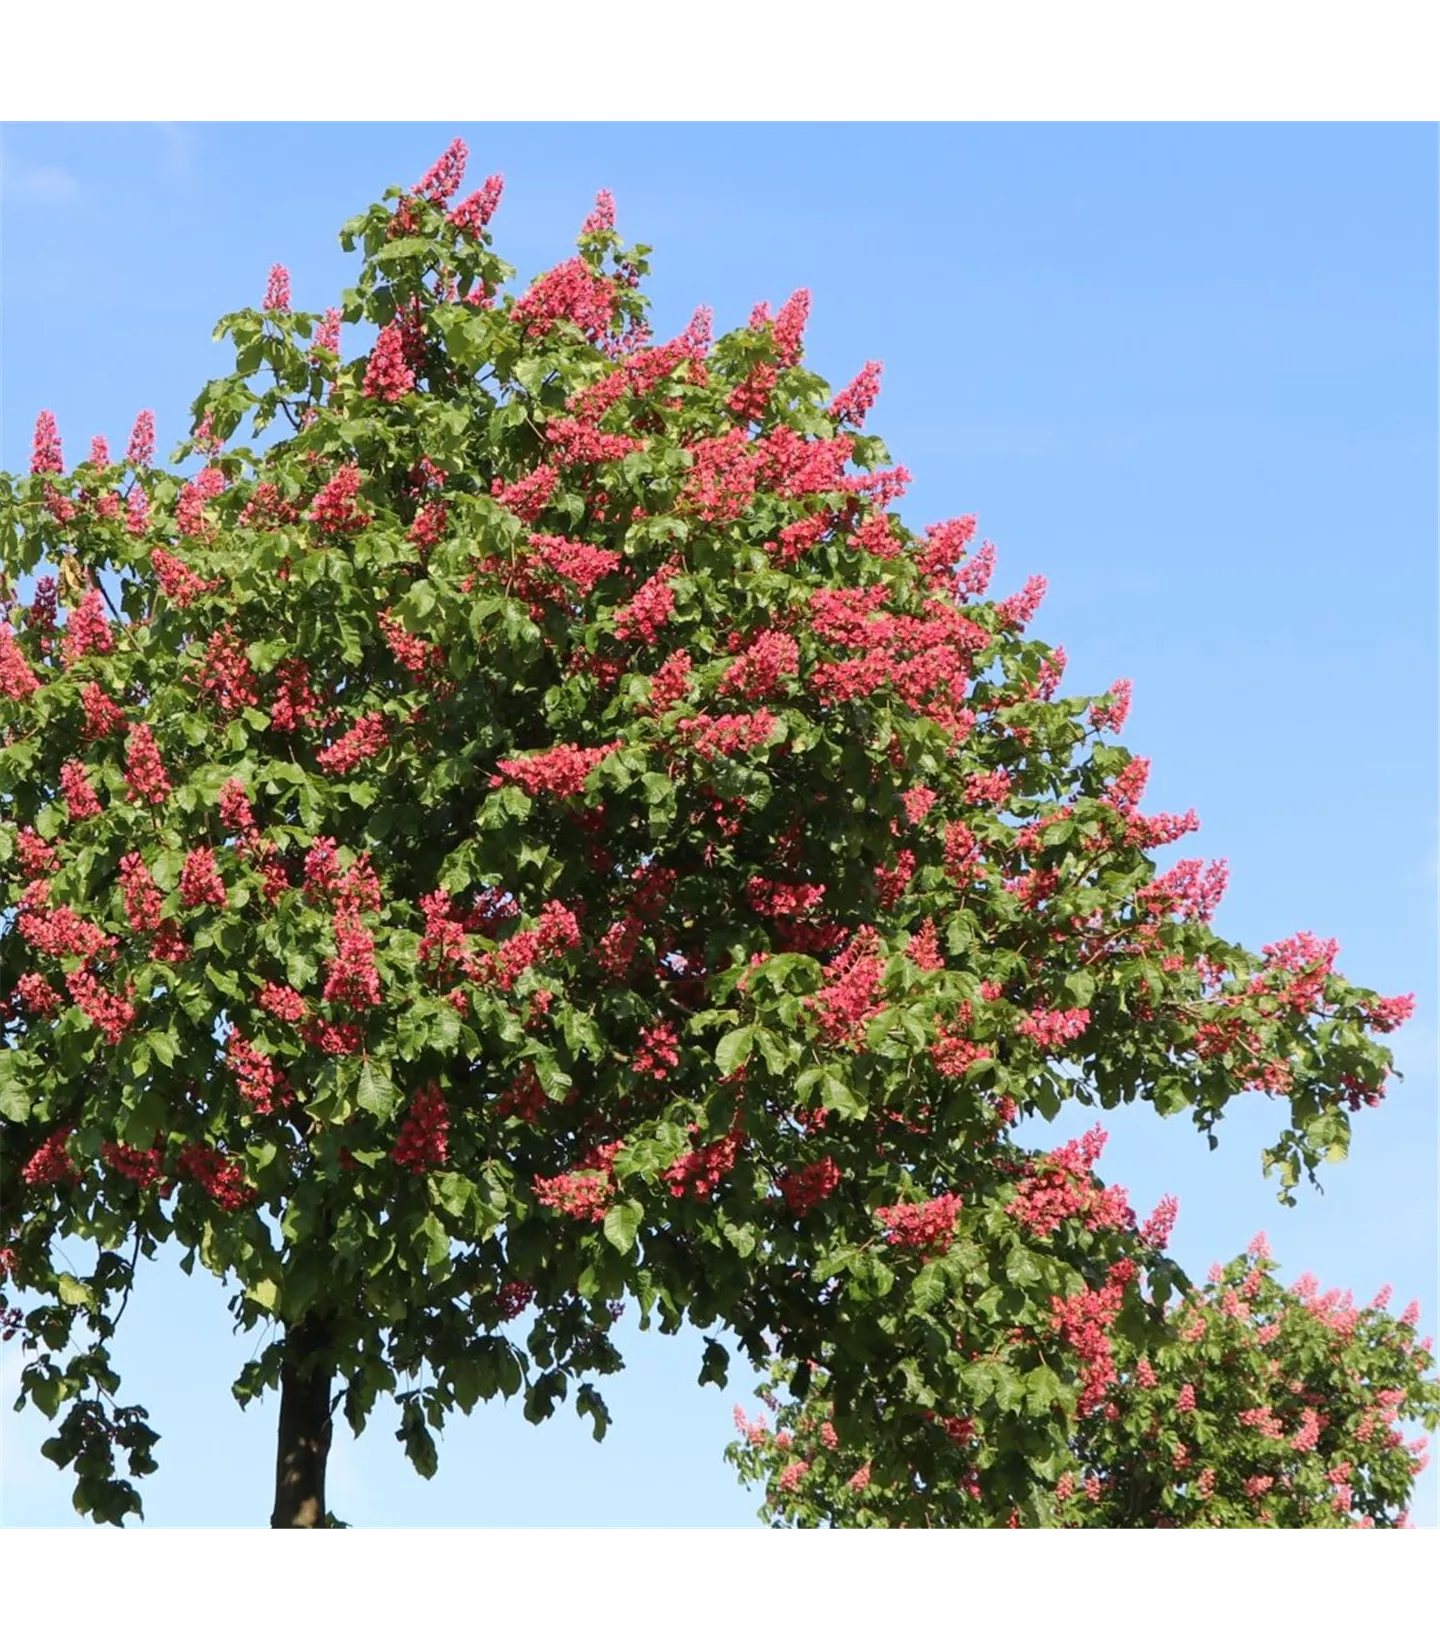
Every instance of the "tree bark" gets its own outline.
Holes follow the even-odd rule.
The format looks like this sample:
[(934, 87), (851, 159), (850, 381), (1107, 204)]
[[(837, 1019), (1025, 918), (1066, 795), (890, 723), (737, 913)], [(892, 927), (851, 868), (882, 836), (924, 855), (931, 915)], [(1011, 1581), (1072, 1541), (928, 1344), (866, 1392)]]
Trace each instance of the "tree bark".
[(330, 1399), (333, 1374), (328, 1334), (322, 1322), (308, 1317), (287, 1329), (282, 1367), (274, 1510), (270, 1521), (272, 1528), (320, 1528), (326, 1526), (325, 1474), (332, 1433)]

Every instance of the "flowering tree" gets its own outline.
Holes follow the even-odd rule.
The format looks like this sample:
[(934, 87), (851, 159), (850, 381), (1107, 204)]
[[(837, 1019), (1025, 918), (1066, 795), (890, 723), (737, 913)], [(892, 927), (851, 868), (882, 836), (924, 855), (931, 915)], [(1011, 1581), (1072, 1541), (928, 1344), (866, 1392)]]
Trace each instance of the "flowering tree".
[[(603, 1435), (613, 1316), (628, 1296), (661, 1327), (726, 1325), (758, 1368), (779, 1356), (797, 1420), (831, 1430), (846, 1477), (752, 1437), (742, 1470), (773, 1475), (776, 1516), (889, 1522), (1316, 1521), (1403, 1511), (1391, 1418), (1434, 1405), (1409, 1321), (1295, 1308), (1259, 1265), (1197, 1294), (1163, 1253), (1173, 1207), (1142, 1221), (1091, 1173), (1101, 1135), (1041, 1157), (1013, 1145), (1012, 1124), (1067, 1104), (1142, 1102), (1214, 1130), (1230, 1097), (1255, 1088), (1280, 1097), (1284, 1121), (1268, 1161), (1285, 1191), (1347, 1148), (1350, 1113), (1379, 1099), (1406, 999), (1376, 997), (1333, 971), (1335, 948), (1303, 934), (1252, 955), (1211, 932), (1225, 868), (1151, 860), (1197, 821), (1141, 811), (1148, 764), (1118, 745), (1129, 684), (1092, 699), (1058, 696), (1065, 655), (1025, 635), (1045, 582), (990, 601), (994, 553), (964, 517), (911, 533), (891, 509), (909, 478), (862, 427), (879, 385), (873, 362), (837, 396), (801, 364), (807, 294), (717, 340), (705, 311), (660, 345), (645, 328), (644, 249), (623, 246), (602, 193), (571, 257), (514, 297), (488, 237), (500, 179), (457, 201), (465, 154), (458, 140), (421, 182), (345, 226), (364, 263), (338, 308), (300, 313), (277, 266), (261, 306), (223, 319), (237, 365), (199, 395), (183, 473), (157, 467), (148, 413), (118, 462), (101, 439), (67, 472), (53, 419), (40, 415), (30, 476), (0, 478), (0, 858), (8, 908), (0, 938), (0, 1138), (5, 1237), (0, 1308), (27, 1355), (21, 1395), (59, 1423), (45, 1453), (77, 1473), (76, 1508), (107, 1521), (135, 1512), (156, 1439), (143, 1408), (119, 1404), (107, 1347), (142, 1260), (167, 1241), (234, 1286), (237, 1323), (282, 1330), (234, 1383), (240, 1401), (280, 1388), (275, 1526), (322, 1525), (333, 1410), (357, 1431), (388, 1394), (409, 1459), (429, 1475), (445, 1416), (502, 1393), (538, 1422), (569, 1395)], [(1259, 1492), (1272, 1453), (1302, 1434), (1344, 1478), (1278, 1468)], [(59, 1237), (94, 1243), (89, 1271), (60, 1270)], [(1202, 1471), (1241, 1408), (1266, 1415)], [(1195, 1401), (1194, 1440), (1175, 1430), (1175, 1384)], [(724, 1383), (727, 1352), (710, 1338), (700, 1376)], [(379, 333), (355, 355), (345, 327)]]
[[(1440, 1389), (1426, 1374), (1430, 1350), (1415, 1345), (1416, 1304), (1397, 1320), (1386, 1312), (1389, 1289), (1363, 1310), (1336, 1289), (1322, 1294), (1308, 1274), (1289, 1290), (1278, 1284), (1263, 1233), (1244, 1256), (1212, 1273), (1204, 1290), (1187, 1290), (1148, 1338), (1114, 1333), (1130, 1263), (1111, 1265), (1108, 1299), (1081, 1295), (1052, 1302), (1052, 1324), (1087, 1367), (1069, 1450), (1045, 1511), (1062, 1527), (1403, 1527), (1413, 1480), (1426, 1466), (1424, 1433), (1407, 1441), (1396, 1424), (1402, 1414), (1435, 1426)], [(777, 1364), (761, 1396), (776, 1422), (734, 1411), (741, 1441), (726, 1451), (745, 1479), (767, 1485), (761, 1517), (778, 1527), (982, 1526), (994, 1523), (996, 1509), (982, 1489), (1002, 1435), (979, 1428), (970, 1416), (921, 1415), (912, 1435), (941, 1429), (955, 1449), (944, 1476), (913, 1468), (891, 1445), (883, 1474), (840, 1415), (823, 1372), (813, 1375), (804, 1399), (777, 1399), (777, 1386), (794, 1387), (794, 1364)], [(981, 1390), (1015, 1380), (1002, 1363), (989, 1372), (982, 1363), (971, 1383)], [(1023, 1192), (1010, 1209), (1034, 1234)], [(1022, 1522), (1018, 1505), (1007, 1522)]]

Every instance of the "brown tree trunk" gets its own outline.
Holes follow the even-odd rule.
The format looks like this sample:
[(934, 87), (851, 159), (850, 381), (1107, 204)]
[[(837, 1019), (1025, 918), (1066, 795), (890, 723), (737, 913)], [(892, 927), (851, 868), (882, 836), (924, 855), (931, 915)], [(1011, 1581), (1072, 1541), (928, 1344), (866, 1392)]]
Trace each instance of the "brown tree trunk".
[(287, 1330), (282, 1371), (274, 1506), (271, 1528), (320, 1528), (326, 1525), (325, 1473), (332, 1432), (330, 1402), (332, 1370), (328, 1337), (324, 1325), (315, 1319), (304, 1319)]

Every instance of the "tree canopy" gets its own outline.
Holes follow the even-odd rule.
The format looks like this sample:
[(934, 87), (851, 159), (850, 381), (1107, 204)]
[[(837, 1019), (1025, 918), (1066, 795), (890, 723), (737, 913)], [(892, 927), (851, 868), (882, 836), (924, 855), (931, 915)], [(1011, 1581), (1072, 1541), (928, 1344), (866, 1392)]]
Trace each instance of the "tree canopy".
[[(143, 1407), (120, 1403), (106, 1345), (145, 1259), (168, 1241), (233, 1286), (236, 1322), (283, 1330), (235, 1381), (239, 1401), (281, 1388), (275, 1525), (322, 1525), (332, 1407), (358, 1432), (385, 1396), (416, 1469), (432, 1474), (445, 1416), (502, 1395), (539, 1422), (569, 1398), (603, 1435), (615, 1311), (628, 1298), (663, 1331), (712, 1326), (700, 1378), (726, 1380), (722, 1327), (775, 1382), (776, 1431), (748, 1422), (735, 1456), (780, 1522), (991, 1524), (1400, 1521), (1413, 1465), (1396, 1420), (1436, 1421), (1437, 1392), (1412, 1319), (1277, 1284), (1259, 1253), (1197, 1290), (1165, 1254), (1173, 1206), (1142, 1219), (1095, 1176), (1103, 1130), (1042, 1155), (1014, 1143), (1017, 1123), (1077, 1106), (1150, 1105), (1212, 1134), (1236, 1094), (1274, 1095), (1281, 1195), (1347, 1151), (1351, 1115), (1380, 1098), (1408, 998), (1380, 998), (1334, 971), (1335, 945), (1302, 933), (1252, 953), (1213, 932), (1225, 867), (1154, 859), (1197, 821), (1142, 809), (1149, 764), (1119, 743), (1131, 689), (1065, 695), (1064, 654), (1029, 635), (1045, 581), (992, 598), (995, 552), (965, 516), (912, 531), (894, 511), (909, 478), (865, 425), (880, 379), (872, 361), (838, 394), (803, 365), (806, 292), (718, 338), (705, 311), (662, 344), (646, 328), (646, 247), (624, 245), (602, 192), (571, 256), (515, 294), (489, 239), (499, 177), (462, 199), (459, 140), (415, 187), (390, 192), (341, 231), (362, 266), (337, 307), (300, 312), (277, 265), (261, 305), (223, 318), (236, 366), (197, 397), (191, 435), (164, 469), (145, 413), (120, 459), (100, 440), (68, 471), (53, 418), (40, 415), (30, 475), (0, 477), (0, 780), (2, 1285), (40, 1304), (0, 1306), (27, 1354), (21, 1395), (59, 1422), (46, 1454), (77, 1472), (76, 1507), (103, 1521), (136, 1513), (157, 1440)], [(59, 1269), (57, 1237), (98, 1245), (88, 1275)]]

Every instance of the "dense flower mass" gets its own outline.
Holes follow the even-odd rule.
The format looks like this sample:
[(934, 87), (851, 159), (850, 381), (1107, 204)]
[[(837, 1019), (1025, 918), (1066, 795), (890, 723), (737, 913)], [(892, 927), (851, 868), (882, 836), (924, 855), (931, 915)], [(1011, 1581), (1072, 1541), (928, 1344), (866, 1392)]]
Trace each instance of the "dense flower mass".
[[(875, 361), (834, 395), (806, 361), (807, 290), (717, 336), (708, 310), (657, 343), (642, 292), (647, 250), (623, 243), (608, 192), (582, 222), (575, 252), (521, 286), (490, 245), (500, 177), (466, 194), (462, 141), (341, 231), (364, 264), (338, 304), (298, 312), (284, 266), (222, 327), (236, 370), (202, 391), (175, 470), (155, 467), (155, 419), (140, 415), (121, 466), (101, 441), (70, 475), (52, 416), (38, 421), (29, 469), (0, 488), (0, 1290), (32, 1290), (39, 1312), (0, 1294), (0, 1331), (22, 1342), (21, 1395), (58, 1402), (57, 1435), (97, 1518), (129, 1517), (149, 1463), (71, 1449), (112, 1389), (104, 1357), (139, 1238), (226, 1277), (250, 1362), (235, 1391), (296, 1393), (292, 1337), (307, 1341), (353, 1427), (383, 1399), (422, 1472), (447, 1412), (505, 1394), (541, 1420), (566, 1396), (601, 1430), (620, 1297), (666, 1330), (713, 1325), (701, 1378), (722, 1380), (727, 1347), (781, 1370), (776, 1426), (745, 1422), (740, 1449), (772, 1521), (922, 1527), (1398, 1524), (1417, 1465), (1401, 1427), (1434, 1423), (1437, 1397), (1414, 1319), (1306, 1280), (1284, 1288), (1261, 1250), (1192, 1285), (1167, 1256), (1175, 1199), (1143, 1220), (1097, 1174), (1103, 1131), (1036, 1151), (1023, 1126), (1130, 1101), (1219, 1130), (1233, 1098), (1256, 1089), (1279, 1114), (1270, 1159), (1285, 1194), (1348, 1149), (1353, 1118), (1383, 1096), (1394, 1032), (1416, 1000), (1353, 987), (1335, 946), (1306, 931), (1254, 954), (1212, 933), (1226, 863), (1151, 858), (1197, 824), (1194, 814), (1142, 814), (1150, 761), (1119, 745), (1132, 687), (1070, 693), (1064, 650), (1029, 637), (1045, 580), (993, 600), (997, 553), (964, 514), (913, 531), (898, 514), (909, 475), (865, 429), (880, 385)], [(99, 1239), (99, 1260), (67, 1258), (74, 1233)]]
[(492, 779), (492, 786), (501, 784), (508, 778), (532, 796), (550, 795), (561, 799), (579, 794), (584, 788), (588, 774), (619, 745), (611, 744), (586, 750), (570, 745), (562, 745), (530, 757), (502, 760), (496, 764), (503, 778)]
[(417, 1176), (442, 1167), (449, 1158), (449, 1108), (441, 1089), (433, 1081), (415, 1094), (401, 1124), (391, 1155), (396, 1164)]
[(955, 1223), (962, 1207), (961, 1198), (949, 1193), (921, 1204), (877, 1208), (875, 1217), (886, 1226), (886, 1243), (923, 1251), (928, 1254), (946, 1253), (953, 1239)]

